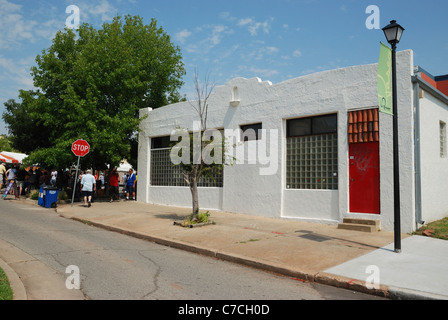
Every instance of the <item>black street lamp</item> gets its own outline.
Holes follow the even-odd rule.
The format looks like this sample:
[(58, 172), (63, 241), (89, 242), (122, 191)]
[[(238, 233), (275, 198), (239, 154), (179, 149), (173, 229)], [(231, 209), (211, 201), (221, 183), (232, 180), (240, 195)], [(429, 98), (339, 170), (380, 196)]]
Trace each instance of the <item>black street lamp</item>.
[(393, 20), (388, 25), (382, 29), (388, 42), (392, 47), (392, 85), (393, 107), (393, 155), (394, 189), (394, 234), (395, 252), (401, 252), (401, 238), (400, 215), (400, 197), (399, 174), (399, 161), (398, 138), (398, 124), (397, 101), (396, 64), (396, 46), (400, 41), (402, 34), (405, 29), (398, 24)]

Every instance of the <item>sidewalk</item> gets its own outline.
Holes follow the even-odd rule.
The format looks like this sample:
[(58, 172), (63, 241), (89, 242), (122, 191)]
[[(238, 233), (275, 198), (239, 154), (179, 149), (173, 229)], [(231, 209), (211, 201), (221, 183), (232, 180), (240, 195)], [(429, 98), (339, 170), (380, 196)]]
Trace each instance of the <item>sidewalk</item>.
[[(56, 211), (63, 217), (81, 221), (99, 227), (173, 247), (277, 273), (303, 281), (320, 283), (395, 299), (439, 299), (448, 300), (448, 276), (446, 270), (448, 263), (448, 241), (418, 236), (403, 235), (402, 253), (394, 253), (393, 248), (393, 232), (364, 233), (356, 231), (340, 230), (335, 226), (279, 219), (272, 219), (240, 214), (221, 212), (211, 212), (211, 218), (216, 224), (192, 228), (186, 228), (174, 225), (173, 221), (181, 221), (192, 209), (145, 204), (133, 201), (122, 201), (113, 203), (97, 202), (90, 208), (81, 207), (80, 203), (59, 205)], [(367, 288), (366, 280), (371, 284), (373, 275), (379, 275), (380, 286), (372, 289)], [(371, 270), (378, 270), (373, 274)]]

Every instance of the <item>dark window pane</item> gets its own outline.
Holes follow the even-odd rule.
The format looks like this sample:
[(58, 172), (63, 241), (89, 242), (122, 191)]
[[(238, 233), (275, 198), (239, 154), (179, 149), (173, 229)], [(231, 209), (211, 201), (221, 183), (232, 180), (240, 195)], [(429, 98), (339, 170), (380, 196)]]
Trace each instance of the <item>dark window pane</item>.
[(312, 134), (317, 134), (336, 133), (337, 131), (337, 116), (335, 115), (330, 115), (328, 116), (324, 116), (312, 118)]
[(242, 134), (241, 139), (242, 141), (259, 140), (261, 139), (262, 131), (261, 132), (262, 127), (262, 123), (256, 123), (258, 124), (247, 125), (241, 126)]
[(287, 123), (287, 136), (290, 137), (302, 136), (311, 134), (311, 118), (301, 118), (303, 119), (298, 119), (288, 120)]
[(151, 149), (169, 148), (172, 143), (175, 143), (171, 141), (170, 140), (170, 136), (163, 136), (165, 137), (160, 137), (152, 138), (151, 141)]

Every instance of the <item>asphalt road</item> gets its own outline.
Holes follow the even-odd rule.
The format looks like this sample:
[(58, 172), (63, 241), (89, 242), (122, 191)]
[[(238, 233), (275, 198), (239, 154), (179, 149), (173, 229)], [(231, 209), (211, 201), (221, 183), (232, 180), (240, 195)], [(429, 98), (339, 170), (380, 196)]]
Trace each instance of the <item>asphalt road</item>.
[(80, 288), (86, 299), (99, 300), (281, 300), (381, 300), (381, 298), (313, 283), (306, 283), (293, 279), (268, 273), (231, 263), (159, 245), (146, 241), (104, 230), (60, 217), (55, 211), (14, 200), (0, 200), (0, 239), (28, 254), (57, 275), (64, 286), (66, 279), (76, 273), (66, 273), (67, 267), (73, 266), (80, 271)]

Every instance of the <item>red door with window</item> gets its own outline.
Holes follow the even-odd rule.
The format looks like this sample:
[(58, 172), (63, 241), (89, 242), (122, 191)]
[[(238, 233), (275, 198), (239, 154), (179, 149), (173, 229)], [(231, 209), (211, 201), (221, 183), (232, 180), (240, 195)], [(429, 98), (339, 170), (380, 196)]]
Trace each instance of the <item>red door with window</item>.
[(375, 109), (351, 112), (349, 115), (349, 198), (350, 212), (357, 213), (380, 214), (380, 170), (379, 147), (378, 109)]
[(350, 212), (359, 213), (363, 213), (380, 214), (380, 199), (379, 192), (380, 188), (379, 169), (379, 142), (370, 142), (370, 143), (351, 144), (349, 150), (350, 157), (349, 161), (350, 165)]

